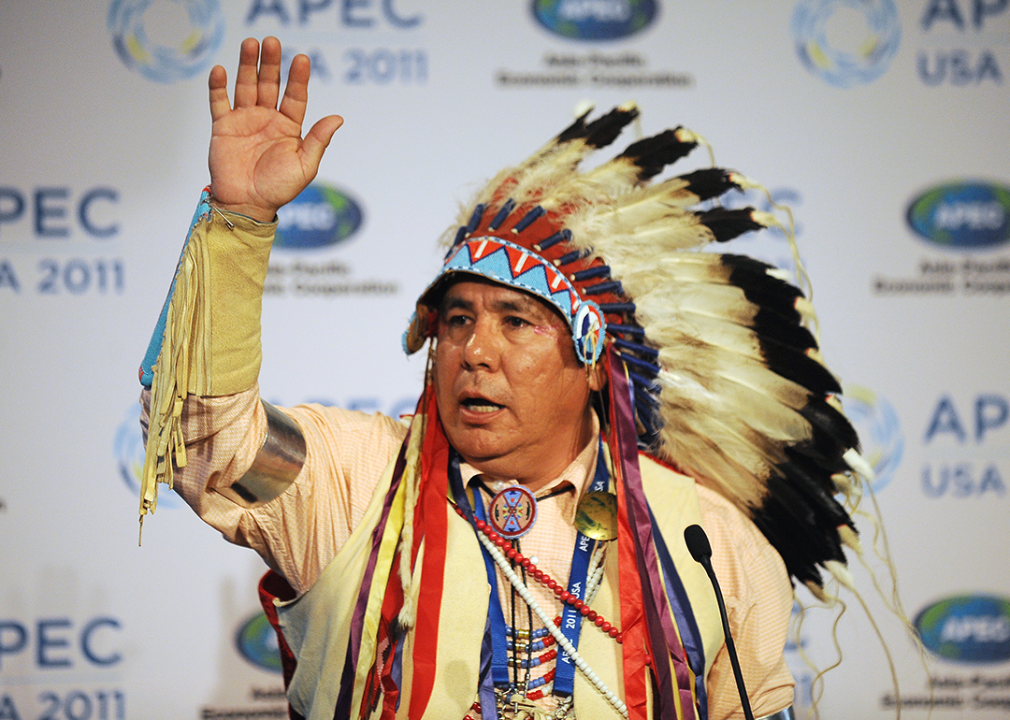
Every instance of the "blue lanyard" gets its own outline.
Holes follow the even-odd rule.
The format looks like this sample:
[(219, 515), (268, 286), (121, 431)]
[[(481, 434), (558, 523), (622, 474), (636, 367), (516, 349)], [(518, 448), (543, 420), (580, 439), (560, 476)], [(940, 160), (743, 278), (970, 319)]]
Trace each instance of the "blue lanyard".
[[(575, 598), (585, 601), (589, 562), (597, 542), (578, 531), (573, 555), (567, 591)], [(568, 696), (574, 692), (575, 663), (560, 647), (558, 650), (553, 693), (557, 695)], [(578, 645), (583, 617), (580, 612), (570, 604), (566, 604), (562, 613), (561, 631), (575, 649)], [(595, 477), (588, 491), (592, 492), (607, 490), (610, 478), (604, 460), (602, 446), (598, 451)]]
[[(510, 683), (508, 668), (508, 656), (506, 632), (506, 625), (497, 585), (497, 567), (487, 550), (481, 545), (490, 591), (487, 626), (491, 633), (492, 645), (491, 668), (492, 679), (496, 687), (508, 687)], [(472, 503), (475, 517), (480, 520), (487, 521), (484, 505), (476, 488), (473, 491)]]
[[(486, 549), (481, 546), (490, 593), (486, 627), (491, 636), (491, 650), (490, 665), (491, 679), (496, 687), (506, 688), (510, 686), (506, 625), (498, 591), (497, 566)], [(574, 597), (584, 601), (590, 560), (597, 542), (578, 531), (572, 558), (568, 591)], [(453, 458), (450, 471), (451, 486), (457, 503), (469, 516), (472, 507), (473, 518), (487, 522), (486, 513), (478, 491), (474, 489), (472, 498), (468, 497), (458, 473), (458, 458)], [(575, 665), (562, 649), (558, 648), (554, 685), (554, 695), (571, 695), (574, 688)], [(567, 604), (562, 612), (561, 631), (577, 650), (583, 617), (580, 612)], [(601, 446), (599, 450), (595, 475), (589, 491), (602, 491), (608, 488), (610, 477), (605, 464)]]

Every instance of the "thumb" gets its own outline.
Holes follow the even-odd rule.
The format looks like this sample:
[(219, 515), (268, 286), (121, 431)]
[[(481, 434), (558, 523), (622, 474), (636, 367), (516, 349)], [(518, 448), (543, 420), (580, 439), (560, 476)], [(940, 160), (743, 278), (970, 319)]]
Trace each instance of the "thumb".
[(305, 136), (302, 146), (303, 157), (308, 160), (313, 167), (317, 168), (334, 134), (343, 125), (343, 117), (336, 115), (329, 115), (316, 122)]

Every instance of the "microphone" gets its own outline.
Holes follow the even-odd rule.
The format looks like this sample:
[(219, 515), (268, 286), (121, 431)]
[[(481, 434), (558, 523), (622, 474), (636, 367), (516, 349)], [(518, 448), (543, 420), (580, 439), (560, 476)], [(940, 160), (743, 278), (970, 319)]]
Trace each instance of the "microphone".
[(684, 537), (687, 546), (694, 560), (703, 566), (709, 576), (715, 592), (725, 636), (725, 642), (731, 663), (746, 720), (754, 720), (735, 647), (730, 630), (727, 613), (722, 593), (711, 563), (712, 548), (705, 532), (700, 525), (695, 524), (685, 528)]

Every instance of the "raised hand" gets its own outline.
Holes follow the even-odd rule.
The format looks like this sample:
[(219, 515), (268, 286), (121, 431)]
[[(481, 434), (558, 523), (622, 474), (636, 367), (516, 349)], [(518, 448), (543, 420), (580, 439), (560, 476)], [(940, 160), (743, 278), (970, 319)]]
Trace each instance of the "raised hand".
[(301, 134), (307, 100), (307, 87), (310, 75), (310, 60), (304, 55), (297, 55), (292, 61), (285, 90), (279, 106), (281, 66), (281, 43), (276, 37), (263, 39), (262, 54), (257, 39), (249, 38), (242, 43), (235, 89), (234, 108), (229, 102), (226, 70), (219, 65), (212, 68), (209, 79), (210, 110), (213, 122), (209, 156), (212, 195), (217, 207), (247, 215), (263, 222), (272, 220), (278, 208), (295, 198), (316, 175), (321, 158), (333, 135), (343, 122), (341, 116), (331, 115), (318, 120), (303, 138)]

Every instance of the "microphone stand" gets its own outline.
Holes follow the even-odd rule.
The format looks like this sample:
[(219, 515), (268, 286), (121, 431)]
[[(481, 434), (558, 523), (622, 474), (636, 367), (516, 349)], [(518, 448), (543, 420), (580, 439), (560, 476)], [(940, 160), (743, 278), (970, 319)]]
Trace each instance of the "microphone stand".
[(684, 534), (686, 544), (693, 558), (704, 567), (709, 577), (715, 592), (725, 637), (725, 642), (731, 663), (746, 720), (754, 720), (739, 662), (729, 625), (727, 613), (722, 593), (711, 563), (712, 548), (706, 534), (700, 525), (695, 524), (686, 528)]

